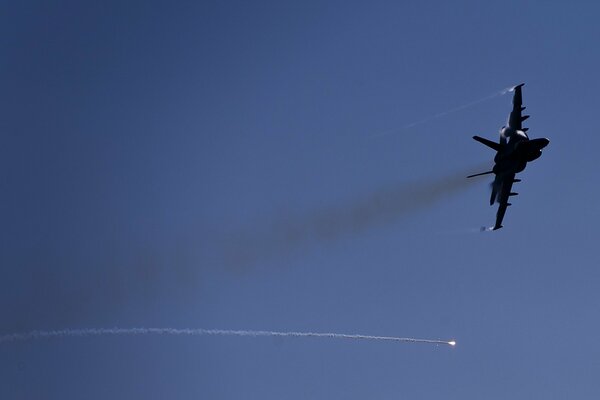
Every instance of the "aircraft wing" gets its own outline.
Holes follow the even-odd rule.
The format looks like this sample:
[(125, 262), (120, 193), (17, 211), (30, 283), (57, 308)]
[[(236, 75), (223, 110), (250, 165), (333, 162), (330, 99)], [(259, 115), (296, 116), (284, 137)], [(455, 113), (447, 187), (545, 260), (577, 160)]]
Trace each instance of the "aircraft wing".
[(514, 95), (513, 96), (513, 109), (510, 114), (508, 120), (508, 126), (509, 126), (517, 130), (523, 130), (522, 123), (525, 120), (530, 117), (527, 115), (523, 116), (522, 111), (526, 108), (522, 106), (522, 86), (525, 84), (520, 84), (513, 88)]
[(496, 217), (496, 222), (493, 228), (495, 230), (502, 228), (502, 223), (507, 207), (511, 205), (508, 201), (511, 195), (512, 186), (515, 178), (515, 173), (508, 173), (502, 177), (500, 190), (498, 194), (497, 199), (499, 206)]

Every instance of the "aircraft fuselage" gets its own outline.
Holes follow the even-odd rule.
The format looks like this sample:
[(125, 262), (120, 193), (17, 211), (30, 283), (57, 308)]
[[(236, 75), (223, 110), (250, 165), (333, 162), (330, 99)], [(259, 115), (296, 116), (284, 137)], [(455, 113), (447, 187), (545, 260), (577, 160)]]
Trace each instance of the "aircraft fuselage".
[(501, 149), (497, 153), (494, 159), (495, 164), (493, 170), (495, 174), (510, 173), (518, 173), (524, 170), (528, 162), (533, 161), (541, 156), (541, 150), (549, 144), (549, 140), (545, 138), (530, 139), (516, 135), (511, 136), (507, 144)]

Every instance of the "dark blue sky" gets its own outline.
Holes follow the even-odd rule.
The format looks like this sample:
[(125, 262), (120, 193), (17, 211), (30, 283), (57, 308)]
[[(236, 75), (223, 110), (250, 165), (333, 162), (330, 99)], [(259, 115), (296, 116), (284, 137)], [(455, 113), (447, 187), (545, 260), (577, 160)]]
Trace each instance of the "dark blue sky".
[[(356, 333), (458, 340), (458, 347), (317, 339), (213, 337), (93, 337), (6, 343), (0, 346), (0, 398), (112, 398), (417, 399), (594, 398), (600, 395), (597, 333), (600, 301), (596, 226), (600, 212), (597, 200), (598, 104), (600, 60), (598, 6), (557, 2), (276, 2), (29, 2), (7, 4), (0, 16), (1, 58), (0, 235), (0, 333), (91, 327), (175, 327)], [(493, 153), (470, 138), (476, 134), (495, 139), (511, 108), (509, 93), (406, 129), (402, 127), (483, 98), (522, 81), (530, 137), (548, 137), (551, 142), (541, 158), (526, 169), (502, 230), (488, 234), (470, 233), (470, 229), (493, 224), (496, 209), (488, 206), (488, 177), (467, 184), (461, 177), (491, 165)]]

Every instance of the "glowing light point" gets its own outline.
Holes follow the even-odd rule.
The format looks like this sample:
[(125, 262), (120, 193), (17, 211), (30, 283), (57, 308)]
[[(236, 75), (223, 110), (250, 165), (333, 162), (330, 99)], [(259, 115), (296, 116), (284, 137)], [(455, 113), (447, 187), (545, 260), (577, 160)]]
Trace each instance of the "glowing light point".
[(455, 346), (456, 345), (456, 341), (452, 340), (454, 341), (450, 341), (447, 343), (451, 346)]

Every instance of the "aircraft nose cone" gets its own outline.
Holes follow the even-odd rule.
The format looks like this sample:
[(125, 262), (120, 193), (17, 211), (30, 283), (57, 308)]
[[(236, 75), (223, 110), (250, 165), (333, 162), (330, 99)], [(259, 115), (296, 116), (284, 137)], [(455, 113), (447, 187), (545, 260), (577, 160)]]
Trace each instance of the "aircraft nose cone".
[(549, 140), (546, 138), (538, 138), (531, 140), (529, 143), (530, 149), (540, 151), (544, 148), (549, 144)]

